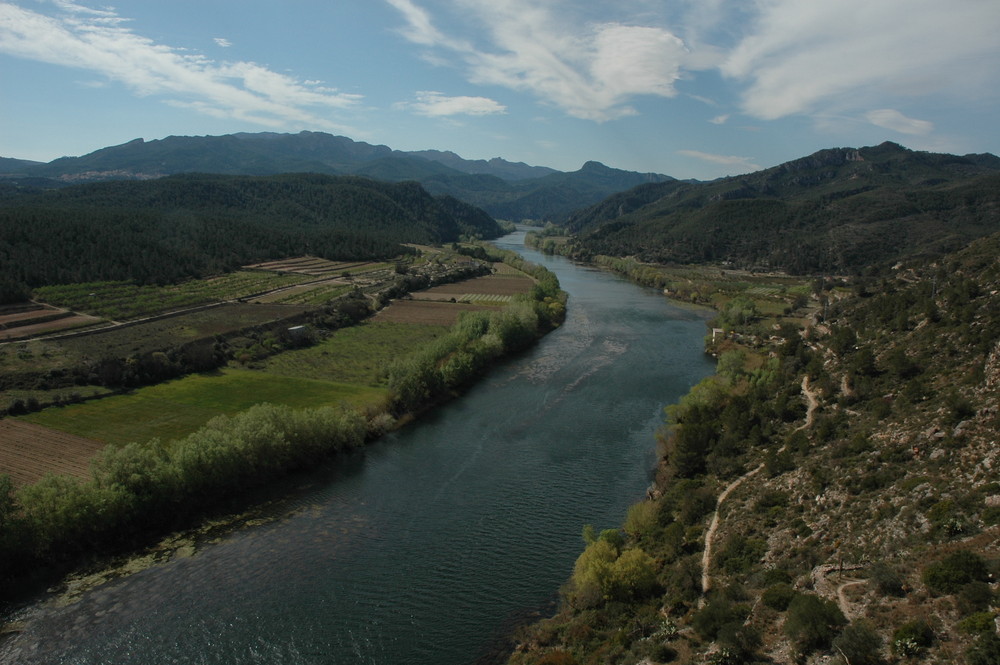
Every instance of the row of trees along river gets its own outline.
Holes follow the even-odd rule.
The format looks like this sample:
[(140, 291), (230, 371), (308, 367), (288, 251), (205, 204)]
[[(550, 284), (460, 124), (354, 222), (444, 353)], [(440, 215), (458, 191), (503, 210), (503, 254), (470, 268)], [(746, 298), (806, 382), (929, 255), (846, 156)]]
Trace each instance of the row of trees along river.
[(639, 287), (611, 274), (525, 249), (521, 232), (496, 241), (555, 272), (570, 298), (566, 323), (527, 352), (495, 368), (465, 395), (362, 451), (296, 481), (281, 500), (269, 504), (267, 518), (200, 544), (193, 556), (180, 556), (89, 590), (69, 605), (43, 594), (11, 615), (19, 631), (0, 644), (0, 662), (84, 664), (254, 663), (455, 665), (504, 661), (503, 646), (515, 625), (549, 609), (583, 547), (580, 530), (588, 523), (602, 530), (620, 524), (628, 506), (644, 497), (654, 462), (654, 429), (662, 423), (664, 406), (676, 401), (714, 367), (702, 350), (707, 314), (672, 305), (656, 291)]

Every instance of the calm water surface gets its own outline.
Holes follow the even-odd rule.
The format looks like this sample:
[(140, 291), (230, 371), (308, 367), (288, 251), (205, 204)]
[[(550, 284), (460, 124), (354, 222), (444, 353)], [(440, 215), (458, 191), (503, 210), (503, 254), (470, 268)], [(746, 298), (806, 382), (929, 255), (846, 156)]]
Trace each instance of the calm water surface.
[(0, 662), (32, 664), (234, 664), (253, 663), (457, 665), (495, 661), (497, 641), (533, 611), (548, 606), (582, 548), (581, 527), (589, 522), (599, 529), (620, 525), (628, 506), (643, 497), (654, 461), (653, 431), (662, 421), (662, 410), (713, 369), (702, 351), (706, 315), (669, 304), (662, 296), (606, 273), (524, 249), (522, 232), (496, 242), (554, 270), (571, 299), (567, 322), (529, 352), (501, 366), (461, 398), (318, 477), (302, 481), (305, 486), (280, 506), (274, 522), (237, 531), (188, 558), (175, 560), (93, 590), (71, 605), (58, 607), (45, 597), (18, 613), (24, 631), (0, 645)]

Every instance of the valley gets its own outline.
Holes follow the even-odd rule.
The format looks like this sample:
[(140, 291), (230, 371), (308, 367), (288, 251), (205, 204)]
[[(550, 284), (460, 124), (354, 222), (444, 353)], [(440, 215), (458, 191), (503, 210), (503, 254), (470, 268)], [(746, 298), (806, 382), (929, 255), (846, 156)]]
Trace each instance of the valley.
[[(409, 597), (401, 602), (437, 617), (469, 602), (503, 614), (461, 629), (463, 645), (429, 644), (380, 610), (402, 583), (389, 581), (364, 607), (392, 630), (352, 622), (348, 640), (301, 638), (324, 653), (361, 653), (376, 663), (413, 648), (425, 662), (464, 662), (486, 642), (481, 661), (522, 665), (827, 663), (948, 662), (989, 665), (1000, 646), (994, 626), (1000, 558), (996, 462), (998, 341), (1000, 334), (997, 157), (924, 153), (885, 143), (865, 149), (830, 149), (760, 172), (708, 182), (651, 179), (530, 232), (493, 241), (556, 269), (560, 277), (478, 240), (498, 236), (501, 226), (469, 205), (409, 183), (379, 183), (354, 176), (172, 176), (144, 182), (98, 182), (42, 192), (15, 183), (0, 202), (0, 250), (31, 259), (4, 265), (3, 390), (15, 460), (28, 436), (44, 442), (57, 477), (15, 468), (6, 484), (6, 533), (57, 563), (98, 546), (129, 549), (143, 539), (118, 527), (146, 520), (159, 533), (198, 518), (204, 507), (244, 501), (287, 476), (320, 466), (339, 481), (317, 480), (318, 514), (345, 542), (303, 550), (332, 565), (325, 583), (341, 584), (342, 564), (369, 585), (380, 570), (353, 566), (352, 543), (403, 541), (384, 555), (398, 564), (411, 556), (408, 521), (459, 545), (442, 559), (419, 564), (430, 601)], [(546, 597), (483, 591), (460, 570), (500, 570), (494, 558), (525, 525), (507, 523), (502, 546), (481, 527), (499, 519), (491, 511), (557, 485), (530, 519), (548, 525), (523, 542), (525, 563), (552, 547)], [(368, 456), (415, 469), (422, 450), (450, 461), (380, 480), (424, 496), (421, 509), (448, 495), (447, 508), (417, 519), (411, 506), (394, 505), (403, 523), (365, 532), (381, 518), (338, 492), (367, 475)], [(673, 324), (658, 328), (666, 298), (694, 309), (669, 309), (684, 324), (686, 356), (670, 356), (692, 380), (662, 401), (657, 385), (672, 381), (673, 366), (656, 360), (675, 343)], [(39, 620), (9, 647), (39, 644), (73, 616), (52, 613), (38, 604)], [(104, 251), (47, 242), (99, 221)], [(528, 454), (528, 465), (494, 478), (503, 455), (505, 446)], [(590, 490), (613, 469), (631, 468), (625, 490)], [(462, 535), (434, 521), (476, 503)], [(556, 506), (579, 489), (601, 519)], [(98, 605), (122, 593), (146, 597), (138, 580), (93, 595)], [(167, 589), (176, 561), (145, 579)], [(302, 658), (302, 652), (275, 637), (275, 656)], [(455, 600), (437, 586), (458, 581), (470, 595)], [(129, 632), (141, 614), (116, 614), (117, 631)], [(488, 493), (478, 502), (478, 487), (515, 486), (520, 494)], [(400, 498), (380, 485), (364, 506)], [(565, 460), (595, 463), (587, 472), (559, 470)], [(323, 635), (307, 602), (296, 615)], [(104, 447), (91, 471), (83, 468), (93, 442)], [(244, 645), (235, 632), (226, 657), (241, 658)], [(294, 509), (277, 521), (311, 528)], [(226, 542), (271, 537), (251, 528)], [(40, 221), (35, 238), (19, 232), (28, 218)], [(298, 542), (301, 535), (274, 527), (275, 538)], [(289, 584), (316, 582), (305, 568)], [(614, 442), (628, 439), (630, 452), (615, 453)], [(535, 402), (504, 392), (509, 384)], [(67, 227), (65, 209), (80, 211)]]

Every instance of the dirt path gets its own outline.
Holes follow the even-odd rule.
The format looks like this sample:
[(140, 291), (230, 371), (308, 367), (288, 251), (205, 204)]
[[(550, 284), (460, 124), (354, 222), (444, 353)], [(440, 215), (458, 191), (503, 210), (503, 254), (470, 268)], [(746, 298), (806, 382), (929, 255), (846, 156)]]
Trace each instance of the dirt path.
[(810, 428), (813, 424), (815, 420), (815, 412), (819, 405), (817, 393), (810, 389), (808, 374), (803, 377), (801, 386), (802, 392), (807, 401), (807, 407), (806, 418), (804, 424), (795, 429), (793, 433)]
[(847, 598), (845, 591), (848, 587), (858, 585), (865, 584), (866, 580), (851, 578), (839, 585), (837, 589), (838, 605), (844, 616), (849, 620), (856, 618), (852, 609), (851, 604)]
[[(762, 464), (738, 478), (728, 485), (718, 497), (714, 513), (708, 530), (705, 536), (705, 543), (702, 558), (702, 597), (698, 603), (703, 604), (707, 593), (711, 587), (711, 581), (710, 570), (714, 546), (715, 535), (719, 525), (722, 505), (729, 495), (747, 479), (757, 474), (766, 466)], [(807, 410), (805, 422), (794, 431), (801, 431), (809, 428), (813, 425), (815, 418), (815, 412), (819, 405), (817, 393), (809, 388), (809, 376), (804, 376), (802, 382), (802, 391), (807, 401)], [(780, 455), (787, 447), (783, 445), (778, 451)]]
[(762, 462), (759, 466), (730, 483), (718, 497), (716, 507), (708, 530), (705, 536), (705, 544), (702, 559), (702, 603), (711, 585), (710, 571), (715, 534), (719, 525), (721, 508), (723, 503), (734, 490), (747, 479), (760, 472), (765, 466)]

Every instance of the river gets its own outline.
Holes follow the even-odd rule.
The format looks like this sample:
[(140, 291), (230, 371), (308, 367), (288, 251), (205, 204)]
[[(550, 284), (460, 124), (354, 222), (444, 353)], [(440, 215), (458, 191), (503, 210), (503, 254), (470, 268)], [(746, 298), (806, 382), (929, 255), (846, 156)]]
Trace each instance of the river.
[(662, 421), (664, 406), (676, 401), (714, 367), (702, 352), (706, 313), (672, 305), (660, 294), (605, 272), (526, 249), (520, 231), (495, 242), (555, 271), (570, 297), (567, 322), (529, 351), (495, 368), (468, 393), (337, 465), (305, 478), (291, 495), (271, 508), (270, 522), (238, 529), (201, 546), (193, 556), (178, 558), (103, 585), (64, 607), (45, 595), (17, 612), (19, 631), (0, 644), (0, 663), (167, 665), (165, 664), (456, 665), (496, 662), (498, 649), (514, 626), (550, 606), (582, 548), (581, 531), (585, 523), (601, 529), (620, 525), (628, 506), (644, 497), (654, 462), (654, 431)]

